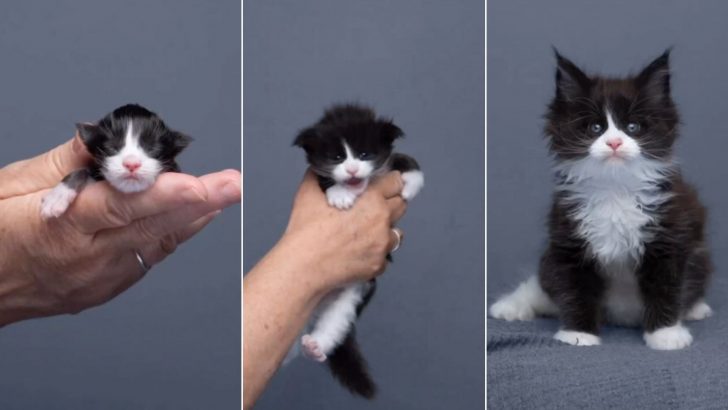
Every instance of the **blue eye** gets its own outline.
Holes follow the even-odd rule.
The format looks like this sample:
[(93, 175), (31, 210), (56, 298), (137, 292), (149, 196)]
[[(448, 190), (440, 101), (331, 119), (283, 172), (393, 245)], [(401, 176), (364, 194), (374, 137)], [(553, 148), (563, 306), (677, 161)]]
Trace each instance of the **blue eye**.
[(364, 160), (368, 158), (369, 158), (369, 153), (363, 152), (361, 153), (360, 153), (358, 157), (360, 158), (358, 159)]
[(335, 154), (334, 157), (335, 160), (339, 161), (344, 159), (342, 155), (340, 154)]
[(600, 134), (603, 130), (603, 128), (601, 124), (597, 123), (593, 123), (589, 125), (589, 129), (592, 133), (596, 134)]
[(641, 128), (640, 124), (635, 122), (630, 122), (632, 123), (628, 123), (626, 129), (629, 133), (633, 134), (639, 132)]

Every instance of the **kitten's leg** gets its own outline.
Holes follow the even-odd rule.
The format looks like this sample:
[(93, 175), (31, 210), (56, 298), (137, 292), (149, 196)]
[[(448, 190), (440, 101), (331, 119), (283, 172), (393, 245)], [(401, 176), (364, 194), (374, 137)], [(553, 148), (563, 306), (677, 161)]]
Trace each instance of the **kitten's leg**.
[(645, 332), (644, 339), (647, 345), (651, 348), (659, 350), (675, 350), (684, 348), (692, 344), (692, 337), (688, 329), (680, 323), (680, 293), (685, 264), (681, 264), (672, 247), (657, 243), (651, 243), (646, 247), (643, 260), (637, 273), (641, 292), (645, 307), (643, 323)]
[(701, 320), (711, 316), (713, 312), (709, 305), (704, 300), (705, 292), (712, 269), (712, 265), (709, 252), (703, 244), (694, 249), (686, 264), (682, 300), (683, 318), (686, 320)]
[(403, 182), (402, 197), (408, 201), (412, 199), (417, 195), (424, 185), (424, 176), (420, 169), (418, 164), (414, 158), (403, 154), (396, 153), (391, 156), (392, 165), (390, 169), (402, 172), (401, 173)]
[(344, 340), (357, 316), (357, 309), (363, 299), (366, 283), (357, 283), (346, 287), (341, 290), (324, 306), (317, 316), (316, 322), (311, 333), (303, 336), (301, 341), (304, 354), (317, 361), (322, 362), (326, 360), (327, 356)]
[(598, 333), (601, 301), (604, 290), (604, 282), (597, 272), (595, 262), (585, 258), (581, 249), (564, 249), (551, 246), (542, 257), (540, 271), (540, 283), (542, 288), (558, 308), (560, 318), (563, 323), (563, 328), (554, 335), (555, 339), (572, 345), (583, 346), (597, 345), (601, 343)]
[(90, 171), (87, 169), (80, 169), (70, 173), (55, 187), (44, 196), (41, 203), (41, 217), (44, 219), (58, 217), (63, 214), (74, 200), (78, 194), (90, 179)]
[(502, 297), (495, 303), (491, 307), (489, 311), (492, 317), (509, 321), (518, 320), (524, 321), (533, 319), (537, 315), (554, 315), (558, 313), (558, 309), (541, 287), (536, 276), (532, 276), (527, 280), (521, 283), (513, 292)]

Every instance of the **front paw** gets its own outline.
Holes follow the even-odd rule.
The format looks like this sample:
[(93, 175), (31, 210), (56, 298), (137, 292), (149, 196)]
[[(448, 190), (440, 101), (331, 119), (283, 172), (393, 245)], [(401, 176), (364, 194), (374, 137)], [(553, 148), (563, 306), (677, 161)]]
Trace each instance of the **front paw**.
[(589, 333), (570, 330), (560, 330), (554, 335), (554, 339), (558, 340), (565, 343), (576, 346), (593, 346), (600, 345), (601, 341), (599, 336)]
[(64, 184), (60, 184), (55, 187), (42, 198), (40, 211), (42, 219), (47, 219), (59, 217), (66, 211), (77, 195), (76, 191), (68, 187)]
[(692, 336), (687, 328), (679, 323), (675, 325), (658, 329), (653, 332), (645, 332), (644, 339), (648, 347), (658, 350), (677, 350), (682, 349), (690, 345), (693, 339)]
[(401, 195), (404, 199), (408, 201), (412, 199), (417, 195), (424, 185), (424, 177), (422, 171), (408, 171), (403, 173), (402, 172), (403, 187)]
[(349, 190), (345, 188), (338, 185), (330, 187), (326, 192), (326, 194), (329, 205), (335, 207), (339, 209), (348, 209), (352, 207), (356, 199), (357, 195)]

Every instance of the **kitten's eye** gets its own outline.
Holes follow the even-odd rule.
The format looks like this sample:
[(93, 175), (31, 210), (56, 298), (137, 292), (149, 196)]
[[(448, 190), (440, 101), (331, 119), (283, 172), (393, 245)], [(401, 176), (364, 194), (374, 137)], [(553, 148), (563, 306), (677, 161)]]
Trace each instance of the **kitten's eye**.
[(631, 133), (632, 134), (639, 132), (641, 128), (640, 124), (635, 122), (632, 122), (628, 123), (626, 128), (627, 132)]
[(589, 130), (594, 134), (601, 134), (601, 133), (603, 130), (603, 128), (601, 124), (597, 123), (591, 123), (589, 126)]
[(342, 155), (340, 154), (335, 154), (334, 157), (335, 160), (340, 161), (344, 159)]
[(360, 153), (358, 157), (359, 157), (360, 160), (364, 160), (368, 158), (369, 158), (370, 154), (365, 152), (361, 152), (363, 153)]

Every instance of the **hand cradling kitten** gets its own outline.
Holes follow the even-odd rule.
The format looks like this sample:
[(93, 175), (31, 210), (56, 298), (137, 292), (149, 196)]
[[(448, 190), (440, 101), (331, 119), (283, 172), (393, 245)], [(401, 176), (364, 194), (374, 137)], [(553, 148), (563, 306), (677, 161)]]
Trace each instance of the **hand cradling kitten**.
[(43, 198), (41, 206), (41, 216), (45, 219), (60, 217), (69, 207), (89, 180), (105, 180), (118, 191), (126, 193), (140, 192), (150, 188), (161, 172), (178, 172), (179, 168), (175, 160), (176, 156), (189, 144), (191, 138), (179, 132), (169, 129), (159, 116), (143, 107), (135, 104), (129, 104), (118, 108), (103, 118), (96, 124), (80, 123), (76, 125), (80, 137), (93, 159), (93, 163), (87, 168), (77, 170), (69, 174)]

